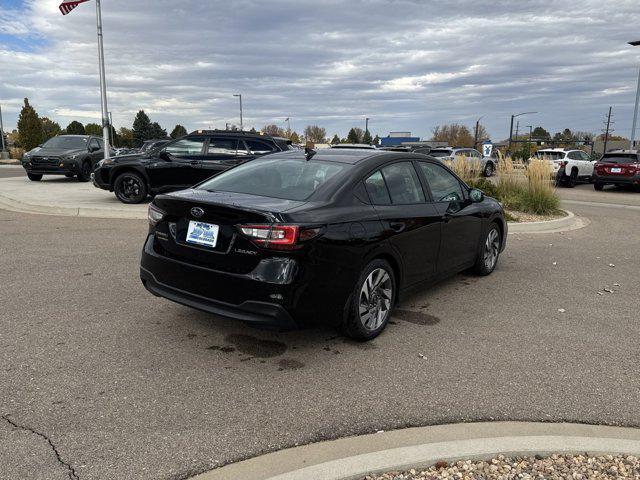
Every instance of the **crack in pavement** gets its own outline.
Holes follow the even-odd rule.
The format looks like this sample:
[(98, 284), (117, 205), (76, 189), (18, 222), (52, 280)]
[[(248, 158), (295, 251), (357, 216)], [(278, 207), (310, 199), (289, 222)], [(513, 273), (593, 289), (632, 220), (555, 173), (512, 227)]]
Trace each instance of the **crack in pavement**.
[(2, 415), (2, 419), (6, 421), (11, 425), (16, 428), (30, 432), (41, 437), (47, 441), (55, 454), (57, 459), (60, 464), (66, 467), (68, 471), (68, 475), (70, 480), (79, 480), (79, 477), (73, 467), (62, 459), (55, 445), (50, 438), (46, 435), (27, 426), (21, 425), (15, 422), (9, 418), (5, 415)]

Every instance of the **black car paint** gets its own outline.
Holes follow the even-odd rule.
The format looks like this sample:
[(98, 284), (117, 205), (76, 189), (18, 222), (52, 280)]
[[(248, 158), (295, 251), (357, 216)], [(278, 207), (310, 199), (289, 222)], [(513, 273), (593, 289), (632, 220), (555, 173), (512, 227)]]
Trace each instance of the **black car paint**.
[[(87, 147), (80, 149), (76, 148), (70, 149), (48, 148), (45, 146), (27, 156), (23, 157), (22, 165), (27, 173), (39, 175), (77, 175), (81, 170), (83, 163), (89, 162), (92, 170), (103, 157), (103, 149), (93, 150), (89, 149), (93, 139), (97, 141), (99, 146), (102, 145), (102, 138), (88, 135), (80, 135), (76, 137), (87, 138)], [(70, 159), (71, 156), (77, 156), (73, 159)]]
[[(371, 204), (362, 183), (368, 175), (385, 165), (401, 161), (441, 163), (436, 159), (419, 154), (361, 151), (361, 159), (348, 172), (347, 176), (323, 186), (303, 202), (193, 189), (155, 197), (153, 204), (166, 212), (166, 219), (150, 229), (141, 258), (141, 280), (152, 293), (193, 307), (247, 321), (288, 326), (315, 323), (338, 325), (342, 320), (345, 306), (364, 267), (374, 258), (382, 258), (389, 262), (394, 271), (401, 295), (409, 289), (435, 281), (473, 266), (482, 246), (481, 239), (494, 221), (502, 233), (501, 251), (505, 248), (507, 227), (501, 206), (488, 196), (478, 203), (472, 203), (468, 197), (459, 202), (432, 202), (426, 178), (418, 173), (427, 201), (421, 204), (380, 206)], [(291, 224), (321, 228), (321, 234), (297, 250), (283, 252), (263, 249), (237, 232), (234, 225), (253, 222)], [(193, 206), (205, 209), (202, 221), (221, 224), (223, 241), (218, 251), (188, 245), (181, 240)], [(282, 295), (282, 300), (274, 301), (273, 295)], [(323, 157), (318, 153), (310, 162)], [(303, 155), (298, 153), (277, 155)]]
[[(174, 140), (155, 149), (139, 154), (128, 155), (112, 158), (112, 163), (107, 164), (101, 163), (94, 171), (93, 182), (95, 186), (106, 190), (113, 191), (116, 178), (122, 173), (129, 171), (139, 173), (147, 184), (148, 190), (152, 195), (174, 191), (190, 187), (225, 170), (244, 162), (255, 159), (258, 155), (240, 155), (233, 157), (226, 155), (206, 155), (209, 138), (216, 137), (239, 139), (256, 139), (273, 145), (275, 152), (285, 150), (282, 145), (266, 135), (226, 132), (194, 133)], [(163, 153), (166, 147), (182, 139), (205, 139), (200, 154), (176, 157)]]

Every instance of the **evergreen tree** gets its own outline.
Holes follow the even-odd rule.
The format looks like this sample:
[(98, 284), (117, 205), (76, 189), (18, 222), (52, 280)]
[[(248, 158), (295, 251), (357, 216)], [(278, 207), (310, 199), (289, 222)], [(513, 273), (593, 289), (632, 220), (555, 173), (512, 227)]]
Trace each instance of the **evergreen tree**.
[(348, 133), (347, 138), (347, 143), (362, 143), (364, 134), (363, 130), (360, 128), (356, 127), (351, 129)]
[(131, 148), (133, 145), (133, 134), (132, 130), (125, 127), (121, 127), (117, 136), (119, 140), (119, 145), (123, 147), (127, 147)]
[(376, 136), (374, 138), (372, 143), (377, 146), (380, 145), (380, 138), (376, 133)]
[(297, 144), (301, 142), (300, 136), (296, 133), (298, 132), (292, 131), (289, 137), (292, 143)]
[(362, 141), (366, 144), (371, 144), (373, 140), (369, 131), (367, 130), (366, 130), (363, 135)]
[(84, 135), (85, 133), (85, 129), (82, 123), (79, 122), (74, 120), (67, 126), (65, 130), (65, 134), (70, 135)]
[(95, 123), (89, 123), (84, 127), (85, 133), (85, 134), (89, 135), (93, 135), (101, 137), (103, 133), (102, 131), (102, 127), (99, 125)]
[(44, 141), (48, 140), (48, 139), (61, 134), (62, 131), (60, 126), (57, 122), (53, 121), (46, 117), (43, 117), (41, 120), (43, 131)]
[(171, 138), (174, 139), (187, 135), (187, 131), (183, 125), (177, 124), (172, 131), (170, 135)]
[(330, 143), (333, 145), (339, 144), (340, 143), (340, 139), (337, 134), (334, 134), (334, 135)]
[(134, 120), (132, 129), (133, 133), (133, 142), (134, 146), (138, 147), (142, 146), (143, 142), (146, 140), (153, 138), (153, 136), (150, 136), (152, 127), (151, 122), (149, 118), (144, 111), (145, 110), (140, 110), (137, 114)]
[(41, 121), (36, 111), (29, 103), (28, 98), (24, 98), (24, 105), (20, 113), (17, 125), (20, 145), (25, 151), (29, 151), (41, 144), (44, 140), (44, 133)]
[(161, 127), (157, 122), (153, 122), (151, 125), (150, 131), (150, 135), (149, 139), (163, 139), (167, 137), (167, 133), (166, 130)]

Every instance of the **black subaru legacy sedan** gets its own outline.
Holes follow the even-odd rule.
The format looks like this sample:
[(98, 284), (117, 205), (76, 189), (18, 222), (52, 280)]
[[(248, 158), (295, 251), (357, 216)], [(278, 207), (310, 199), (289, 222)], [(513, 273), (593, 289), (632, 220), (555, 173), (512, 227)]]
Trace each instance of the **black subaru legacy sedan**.
[(500, 203), (467, 185), (437, 159), (416, 153), (330, 149), (317, 152), (294, 151), (278, 153), (235, 167), (188, 190), (157, 196), (149, 206), (149, 232), (143, 249), (140, 274), (142, 282), (151, 293), (191, 307), (256, 324), (294, 327), (316, 322), (340, 327), (347, 336), (364, 341), (375, 337), (385, 328), (395, 304), (407, 289), (448, 276), (471, 267), (480, 275), (491, 274), (506, 243), (507, 226)]

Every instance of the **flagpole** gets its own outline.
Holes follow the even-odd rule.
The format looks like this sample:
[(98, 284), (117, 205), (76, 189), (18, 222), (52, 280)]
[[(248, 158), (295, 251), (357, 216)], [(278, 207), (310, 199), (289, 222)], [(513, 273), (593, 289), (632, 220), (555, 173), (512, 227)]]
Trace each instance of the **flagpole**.
[(97, 32), (98, 39), (99, 61), (100, 84), (101, 94), (101, 108), (104, 148), (104, 159), (108, 158), (110, 149), (109, 146), (109, 124), (107, 103), (104, 59), (103, 44), (103, 37), (101, 15), (101, 4), (100, 0), (96, 0)]

